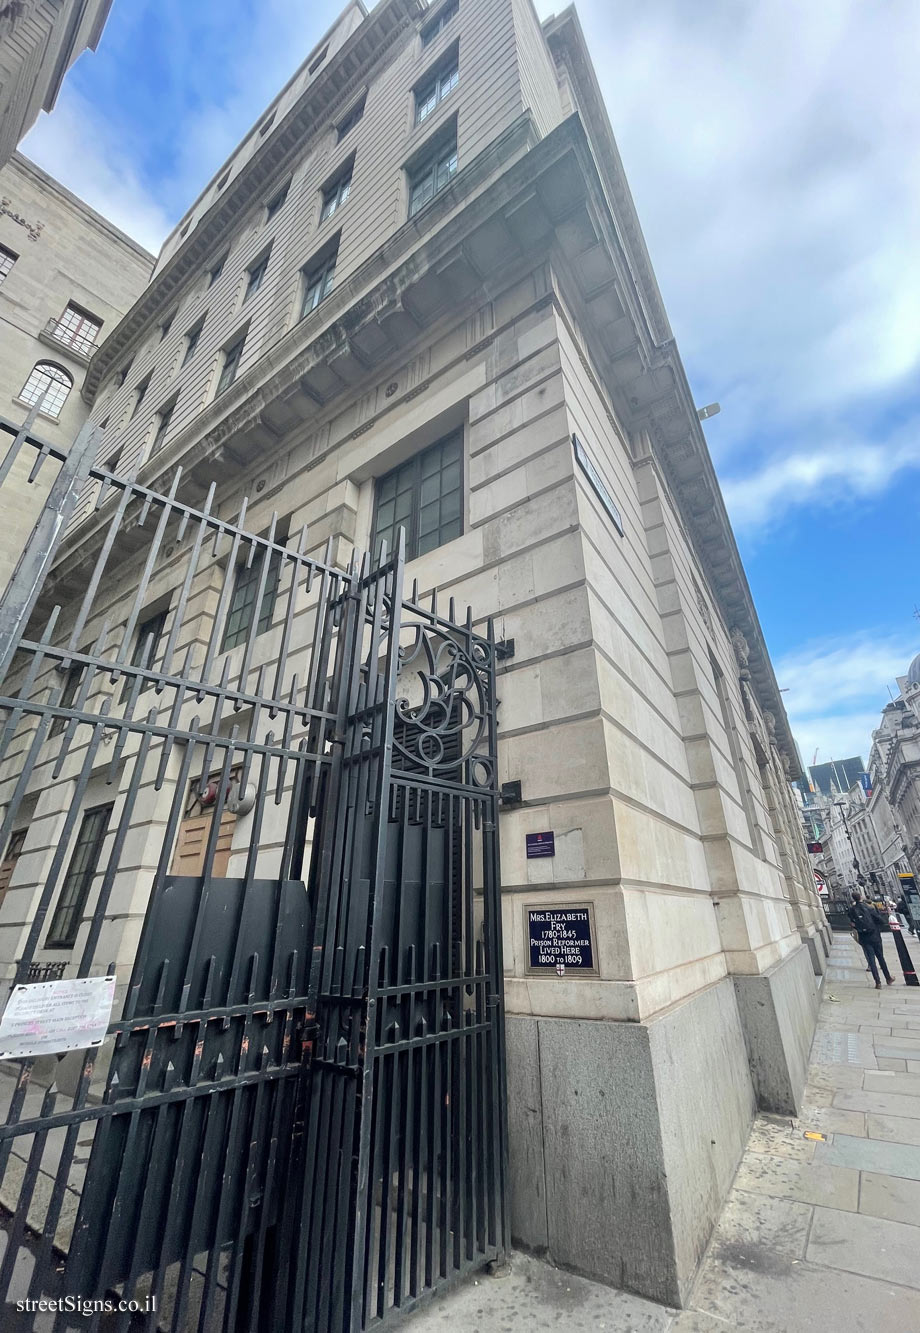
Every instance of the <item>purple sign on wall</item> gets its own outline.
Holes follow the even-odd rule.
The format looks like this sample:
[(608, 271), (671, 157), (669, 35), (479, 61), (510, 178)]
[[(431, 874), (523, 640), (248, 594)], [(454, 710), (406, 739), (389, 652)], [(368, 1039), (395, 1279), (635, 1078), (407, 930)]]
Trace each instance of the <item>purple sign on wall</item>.
[(525, 834), (527, 859), (544, 857), (551, 857), (555, 856), (554, 835), (553, 831)]

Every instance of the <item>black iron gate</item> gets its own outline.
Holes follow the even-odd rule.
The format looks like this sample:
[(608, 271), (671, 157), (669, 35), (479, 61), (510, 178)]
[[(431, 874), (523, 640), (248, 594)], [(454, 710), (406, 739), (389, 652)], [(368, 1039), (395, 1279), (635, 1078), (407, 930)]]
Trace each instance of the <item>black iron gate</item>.
[(507, 1248), (504, 1077), (492, 636), (403, 592), (401, 551), (337, 568), (331, 554), (308, 556), (308, 535), (284, 536), (275, 516), (262, 536), (246, 530), (246, 501), (221, 518), (213, 484), (201, 504), (187, 504), (180, 472), (165, 495), (90, 463), (97, 442), (87, 427), (66, 454), (34, 438), (31, 414), (0, 466), (5, 487), (53, 471), (50, 493), (0, 606), (0, 846), (6, 895), (0, 901), (0, 965), (11, 982), (116, 976), (115, 1018), (101, 1047), (0, 1062), (0, 1302), (4, 1329), (354, 1330), (380, 1325)]

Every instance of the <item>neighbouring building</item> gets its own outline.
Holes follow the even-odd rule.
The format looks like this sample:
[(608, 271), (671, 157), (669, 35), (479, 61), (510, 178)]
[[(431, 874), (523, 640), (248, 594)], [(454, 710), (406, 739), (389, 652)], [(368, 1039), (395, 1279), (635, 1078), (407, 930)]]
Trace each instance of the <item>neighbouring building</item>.
[(813, 791), (829, 798), (835, 793), (840, 794), (848, 791), (854, 783), (858, 782), (865, 766), (861, 757), (855, 756), (844, 760), (832, 760), (825, 763), (812, 765), (807, 771), (806, 782), (810, 781)]
[[(42, 403), (34, 430), (53, 444), (68, 447), (90, 411), (80, 392), (86, 369), (97, 346), (117, 324), (148, 282), (155, 258), (20, 153), (0, 170), (0, 321), (3, 331), (0, 343), (0, 416), (18, 425), (40, 398)], [(34, 518), (35, 504), (47, 491), (47, 474), (27, 487), (29, 465), (23, 457), (15, 466), (24, 505), (6, 511), (0, 531), (0, 583), (6, 582)]]
[(9, 161), (16, 147), (42, 111), (52, 111), (67, 71), (86, 48), (95, 50), (111, 8), (112, 0), (8, 0), (0, 5), (0, 168)]
[(883, 822), (886, 856), (898, 872), (920, 875), (920, 653), (910, 663), (906, 675), (897, 678), (899, 696), (883, 708), (879, 726), (874, 732), (869, 767), (874, 790), (887, 807)]
[[(371, 12), (351, 3), (166, 239), (152, 281), (91, 358), (84, 393), (105, 433), (98, 457), (200, 503), (213, 483), (219, 513), (233, 517), (248, 494), (247, 525), (285, 538), (309, 524), (308, 550), (328, 548), (339, 561), (406, 530), (409, 577), (497, 622), (505, 648), (499, 679), (499, 779), (521, 787), (501, 815), (513, 1235), (563, 1265), (676, 1305), (685, 1301), (746, 1141), (755, 1107), (792, 1115), (800, 1104), (828, 938), (789, 785), (800, 766), (761, 628), (578, 19), (571, 8), (541, 25), (529, 0), (382, 0)], [(271, 667), (285, 633), (276, 581), (241, 563), (226, 602), (217, 561), (200, 571), (185, 603), (195, 621), (174, 625), (185, 552), (177, 539), (145, 575), (132, 553), (99, 591), (85, 635), (126, 624), (132, 592), (146, 579), (146, 608), (125, 633), (156, 661), (168, 634), (177, 650), (201, 651), (206, 626), (225, 616), (221, 653), (236, 670)], [(0, 921), (0, 957), (9, 976), (69, 796), (48, 782), (52, 754), (37, 767)], [(109, 897), (104, 938), (120, 972), (131, 962), (164, 824), (151, 789), (147, 825), (133, 829)], [(94, 772), (85, 793), (88, 829), (63, 926), (40, 957), (68, 968), (81, 951), (112, 835), (99, 813), (120, 796)], [(594, 965), (583, 973), (534, 965), (527, 912), (566, 905), (588, 912)], [(91, 489), (61, 548), (56, 567), (61, 596), (91, 567), (107, 517)], [(222, 854), (226, 874), (242, 874), (251, 828), (243, 814), (228, 821)], [(189, 837), (175, 852), (191, 875), (208, 817), (190, 794)], [(555, 856), (528, 857), (526, 835), (553, 831)], [(102, 675), (92, 684), (119, 709), (123, 693)], [(61, 770), (72, 791), (81, 760), (77, 745)]]

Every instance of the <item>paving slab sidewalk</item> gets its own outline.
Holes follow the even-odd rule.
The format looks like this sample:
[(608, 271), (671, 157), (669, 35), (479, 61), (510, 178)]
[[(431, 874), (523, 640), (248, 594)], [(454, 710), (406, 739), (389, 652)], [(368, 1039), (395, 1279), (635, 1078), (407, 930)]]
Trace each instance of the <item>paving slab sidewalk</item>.
[[(565, 1273), (524, 1255), (513, 1255), (510, 1275), (459, 1287), (408, 1319), (406, 1333), (538, 1333), (545, 1329), (582, 1333), (812, 1333), (817, 1326), (847, 1333), (909, 1333), (920, 1328), (920, 989), (904, 986), (893, 942), (886, 936), (885, 955), (896, 984), (876, 992), (865, 970), (861, 952), (847, 934), (835, 937), (809, 1069), (808, 1087), (800, 1119), (758, 1116), (724, 1211), (704, 1261), (688, 1309), (676, 1311)], [(920, 962), (920, 944), (907, 936), (915, 963)], [(824, 1135), (823, 1141), (805, 1139), (806, 1131)]]

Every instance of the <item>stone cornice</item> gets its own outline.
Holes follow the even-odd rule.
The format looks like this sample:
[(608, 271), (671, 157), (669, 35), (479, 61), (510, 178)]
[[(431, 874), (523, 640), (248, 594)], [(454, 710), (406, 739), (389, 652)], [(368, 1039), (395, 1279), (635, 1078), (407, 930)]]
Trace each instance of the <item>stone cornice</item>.
[(420, 0), (383, 0), (345, 41), (322, 74), (308, 86), (292, 108), (240, 171), (97, 351), (87, 371), (82, 390), (83, 399), (91, 404), (103, 380), (134, 350), (175, 299), (177, 294), (202, 271), (209, 257), (238, 226), (241, 215), (261, 199), (263, 192), (303, 155), (305, 146), (328, 129), (329, 120), (384, 59), (403, 33), (426, 9)]

